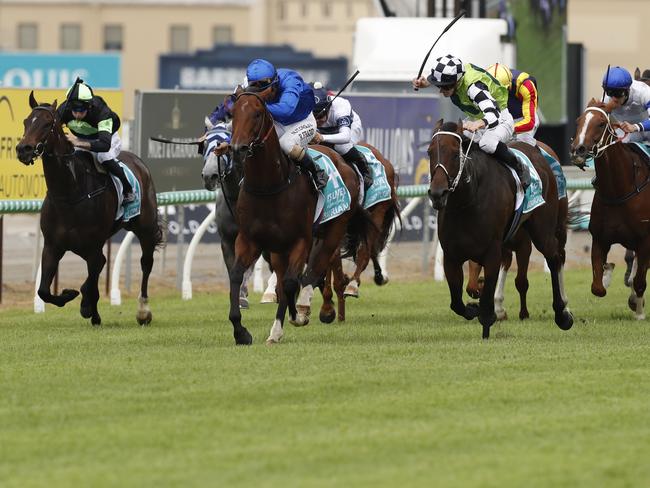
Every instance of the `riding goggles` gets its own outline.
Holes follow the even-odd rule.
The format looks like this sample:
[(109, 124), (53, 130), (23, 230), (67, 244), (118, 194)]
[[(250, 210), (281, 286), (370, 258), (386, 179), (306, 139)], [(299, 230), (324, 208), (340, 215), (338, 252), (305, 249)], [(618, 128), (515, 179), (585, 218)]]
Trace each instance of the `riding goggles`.
[(605, 93), (608, 97), (613, 98), (611, 97), (617, 98), (621, 98), (627, 96), (629, 90), (625, 89), (615, 89), (611, 88), (613, 89), (605, 89)]

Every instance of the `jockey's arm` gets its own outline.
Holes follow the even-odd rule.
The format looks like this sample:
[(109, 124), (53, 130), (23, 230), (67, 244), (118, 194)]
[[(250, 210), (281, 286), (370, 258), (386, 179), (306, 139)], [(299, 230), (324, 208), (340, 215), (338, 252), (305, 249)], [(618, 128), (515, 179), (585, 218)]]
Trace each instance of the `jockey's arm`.
[(499, 115), (499, 111), (497, 107), (496, 102), (490, 93), (486, 85), (479, 81), (470, 85), (467, 92), (468, 96), (484, 115), (483, 121), (485, 129), (492, 129), (498, 125)]
[(300, 98), (300, 90), (302, 85), (298, 79), (288, 78), (282, 88), (282, 92), (278, 101), (274, 103), (268, 103), (267, 107), (275, 120), (281, 120), (291, 115), (298, 105)]
[(345, 144), (350, 142), (352, 137), (352, 132), (349, 123), (338, 123), (338, 132), (330, 134), (321, 134), (321, 140), (326, 143), (333, 144)]
[(515, 133), (527, 132), (531, 130), (535, 127), (536, 119), (537, 97), (537, 91), (533, 82), (529, 79), (526, 79), (521, 85), (518, 92), (522, 105), (522, 110), (523, 118), (515, 124)]

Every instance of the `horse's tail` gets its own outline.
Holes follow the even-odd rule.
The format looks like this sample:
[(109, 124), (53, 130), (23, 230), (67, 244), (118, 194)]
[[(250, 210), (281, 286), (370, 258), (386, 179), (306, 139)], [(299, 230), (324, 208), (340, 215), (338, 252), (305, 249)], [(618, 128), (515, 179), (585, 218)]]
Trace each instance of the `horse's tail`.
[(399, 220), (401, 230), (403, 228), (398, 197), (394, 194), (391, 199), (391, 205), (384, 215), (384, 217), (380, 231), (379, 239), (375, 243), (375, 247), (372, 251), (373, 255), (378, 254), (385, 248), (396, 218)]
[(159, 249), (164, 248), (166, 244), (164, 236), (164, 231), (167, 227), (167, 223), (165, 218), (163, 214), (158, 213), (157, 218), (156, 229), (154, 239), (155, 249)]
[(368, 241), (367, 237), (371, 229), (374, 229), (378, 232), (382, 232), (376, 226), (372, 220), (370, 213), (360, 205), (358, 209), (349, 221), (344, 239), (341, 248), (341, 257), (356, 259), (357, 252), (360, 245)]

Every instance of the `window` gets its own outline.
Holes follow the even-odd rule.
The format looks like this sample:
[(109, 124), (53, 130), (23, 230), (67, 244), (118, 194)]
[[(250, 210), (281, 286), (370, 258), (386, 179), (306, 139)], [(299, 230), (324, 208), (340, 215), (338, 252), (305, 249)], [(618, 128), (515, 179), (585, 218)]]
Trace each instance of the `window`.
[(62, 24), (60, 31), (60, 46), (61, 50), (81, 50), (81, 26), (78, 24)]
[(18, 35), (17, 41), (17, 45), (18, 49), (33, 50), (37, 49), (38, 45), (38, 28), (37, 24), (33, 23), (24, 23), (18, 25), (17, 35)]
[(212, 38), (213, 44), (217, 45), (224, 44), (232, 44), (232, 27), (228, 25), (218, 25), (213, 27), (212, 32)]
[(121, 51), (123, 47), (123, 30), (121, 25), (104, 25), (104, 50), (114, 50)]
[(172, 53), (184, 53), (189, 52), (190, 48), (190, 31), (189, 26), (183, 25), (172, 25), (170, 32), (170, 49)]

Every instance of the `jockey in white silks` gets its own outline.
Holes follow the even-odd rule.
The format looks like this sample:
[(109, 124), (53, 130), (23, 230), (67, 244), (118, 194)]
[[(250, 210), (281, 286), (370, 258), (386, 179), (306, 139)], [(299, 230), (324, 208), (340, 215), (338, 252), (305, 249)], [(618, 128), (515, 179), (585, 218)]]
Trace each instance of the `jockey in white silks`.
[(627, 70), (618, 66), (609, 69), (603, 78), (602, 86), (605, 92), (605, 103), (612, 101), (616, 106), (611, 113), (620, 123), (620, 128), (627, 134), (623, 142), (650, 142), (650, 86), (641, 81), (634, 80)]
[(361, 173), (366, 191), (372, 185), (373, 180), (369, 170), (367, 161), (363, 155), (355, 146), (363, 137), (363, 129), (360, 117), (353, 109), (349, 101), (341, 97), (332, 98), (320, 83), (314, 83), (314, 90), (315, 104), (313, 112), (317, 123), (318, 130), (311, 143), (319, 144), (323, 143), (333, 146), (334, 150), (340, 154), (349, 165), (356, 165)]
[(322, 190), (328, 182), (328, 175), (314, 163), (306, 148), (316, 132), (316, 122), (312, 113), (315, 101), (313, 91), (310, 85), (303, 81), (302, 77), (295, 71), (287, 69), (277, 69), (269, 62), (263, 59), (255, 59), (247, 66), (245, 87), (250, 91), (263, 91), (271, 88), (270, 97), (266, 103), (266, 107), (272, 115), (282, 151), (300, 166), (307, 170), (311, 174), (318, 189)]

